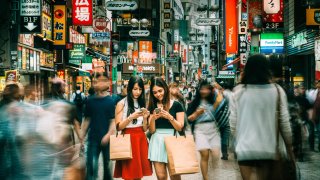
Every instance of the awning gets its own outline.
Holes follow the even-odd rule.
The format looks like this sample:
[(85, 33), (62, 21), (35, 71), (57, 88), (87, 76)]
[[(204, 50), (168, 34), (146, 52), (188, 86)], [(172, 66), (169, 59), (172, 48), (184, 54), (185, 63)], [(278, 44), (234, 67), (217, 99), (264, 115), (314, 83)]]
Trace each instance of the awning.
[(231, 62), (227, 64), (222, 67), (222, 70), (226, 70), (228, 67), (228, 66), (238, 63), (240, 60), (240, 58), (237, 58), (235, 59)]
[(215, 78), (218, 79), (234, 79), (235, 77), (235, 75), (219, 75)]

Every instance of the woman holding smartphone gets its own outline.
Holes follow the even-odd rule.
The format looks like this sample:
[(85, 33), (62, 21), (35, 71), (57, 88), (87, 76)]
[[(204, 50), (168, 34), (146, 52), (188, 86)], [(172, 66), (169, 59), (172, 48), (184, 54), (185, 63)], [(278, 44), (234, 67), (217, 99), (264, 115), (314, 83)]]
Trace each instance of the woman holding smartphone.
[[(158, 180), (167, 180), (167, 166), (168, 162), (167, 153), (164, 141), (165, 136), (171, 136), (174, 134), (174, 130), (181, 131), (184, 125), (184, 111), (182, 106), (179, 102), (170, 100), (170, 94), (168, 86), (162, 78), (155, 78), (151, 80), (149, 104), (149, 109), (152, 114), (149, 119), (150, 125), (149, 130), (152, 134), (150, 141), (149, 150), (149, 159), (153, 162)], [(182, 178), (179, 176), (171, 176), (170, 179), (173, 180), (179, 180)]]
[(139, 77), (131, 77), (128, 83), (127, 96), (117, 104), (116, 109), (116, 114), (115, 119), (118, 132), (119, 131), (124, 131), (124, 134), (130, 134), (131, 140), (132, 150), (132, 154), (133, 158), (129, 160), (116, 161), (114, 176), (116, 178), (130, 179), (138, 180), (145, 176), (152, 176), (152, 167), (151, 163), (148, 159), (148, 145), (147, 138), (145, 132), (148, 128), (148, 118), (150, 113), (145, 107), (144, 85), (143, 80)]
[(202, 174), (204, 180), (208, 180), (208, 164), (210, 152), (211, 151), (215, 160), (217, 160), (219, 156), (220, 152), (220, 138), (219, 131), (216, 125), (214, 116), (213, 115), (215, 98), (214, 89), (207, 81), (203, 80), (200, 83), (196, 93), (195, 99), (190, 103), (187, 111), (188, 119), (191, 125), (193, 134), (194, 134), (196, 146), (197, 149), (200, 153), (201, 157), (201, 161), (200, 165)]

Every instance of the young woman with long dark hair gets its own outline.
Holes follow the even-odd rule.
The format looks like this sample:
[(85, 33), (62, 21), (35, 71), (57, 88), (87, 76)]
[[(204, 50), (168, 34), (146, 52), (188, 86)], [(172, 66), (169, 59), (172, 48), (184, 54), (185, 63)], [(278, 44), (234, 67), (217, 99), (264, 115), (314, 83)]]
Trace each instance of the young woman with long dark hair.
[[(292, 136), (289, 117), (287, 98), (284, 90), (278, 85), (272, 83), (272, 77), (269, 60), (263, 55), (254, 55), (249, 57), (244, 70), (241, 82), (234, 90), (234, 94), (230, 109), (231, 110), (230, 121), (231, 132), (235, 137), (235, 152), (236, 152), (241, 174), (244, 180), (259, 179), (263, 180), (274, 179), (288, 179), (281, 176), (284, 172), (278, 164), (279, 156), (288, 153), (289, 157), (294, 158), (292, 151)], [(282, 148), (285, 144), (286, 148)]]
[(195, 138), (196, 148), (200, 153), (201, 157), (201, 161), (200, 165), (202, 174), (204, 180), (208, 180), (208, 164), (210, 152), (211, 151), (215, 160), (219, 158), (220, 144), (220, 138), (219, 131), (216, 125), (214, 115), (213, 116), (215, 97), (214, 88), (206, 80), (202, 80), (199, 84), (198, 88), (197, 88), (195, 97), (193, 101), (189, 105), (187, 112), (189, 122), (191, 122), (192, 126), (192, 130)]
[[(148, 107), (151, 113), (149, 120), (150, 124), (149, 130), (152, 134), (150, 141), (149, 150), (149, 159), (153, 162), (158, 180), (167, 180), (167, 166), (168, 162), (167, 153), (164, 141), (165, 136), (171, 136), (174, 134), (174, 130), (179, 131), (183, 130), (184, 122), (184, 111), (182, 105), (176, 101), (170, 100), (170, 94), (168, 86), (165, 81), (161, 78), (153, 78), (151, 81), (150, 92), (149, 105)], [(181, 179), (181, 176), (171, 176), (170, 179), (175, 180)]]
[(150, 114), (146, 108), (144, 86), (143, 80), (139, 77), (131, 77), (129, 81), (127, 91), (128, 93), (126, 97), (117, 104), (116, 109), (116, 114), (115, 119), (118, 130), (124, 131), (125, 134), (130, 134), (131, 138), (132, 151), (133, 159), (127, 160), (117, 161), (116, 163), (114, 177), (119, 178), (134, 180), (140, 179), (144, 176), (148, 176), (152, 175), (152, 167), (150, 162), (148, 159), (148, 145), (147, 138), (144, 132), (148, 130), (148, 118)]

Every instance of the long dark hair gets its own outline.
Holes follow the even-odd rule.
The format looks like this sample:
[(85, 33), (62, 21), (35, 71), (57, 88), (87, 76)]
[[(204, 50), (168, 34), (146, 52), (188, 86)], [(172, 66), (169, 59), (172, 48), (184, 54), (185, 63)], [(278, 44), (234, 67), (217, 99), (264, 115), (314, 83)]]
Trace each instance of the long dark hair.
[(257, 54), (249, 57), (244, 70), (242, 79), (241, 80), (241, 84), (246, 84), (244, 85), (251, 84), (269, 84), (272, 77), (270, 66), (270, 63), (266, 56), (261, 54)]
[(134, 86), (137, 82), (138, 86), (142, 89), (142, 92), (138, 99), (138, 103), (140, 108), (145, 108), (146, 103), (145, 98), (145, 93), (144, 84), (143, 80), (139, 77), (135, 76), (132, 76), (129, 81), (128, 83), (127, 90), (127, 97), (128, 107), (127, 116), (135, 112), (134, 105), (134, 103), (132, 91), (134, 87)]
[(164, 110), (169, 111), (170, 105), (170, 92), (168, 86), (164, 80), (162, 78), (158, 77), (155, 77), (151, 79), (150, 92), (149, 105), (148, 107), (151, 113), (153, 113), (153, 112), (156, 107), (157, 103), (159, 100), (154, 96), (153, 92), (153, 88), (156, 86), (160, 87), (164, 89), (164, 95), (162, 103), (164, 108)]
[(200, 92), (201, 88), (208, 88), (210, 90), (210, 94), (209, 95), (206, 99), (207, 102), (212, 105), (214, 104), (215, 95), (213, 86), (207, 81), (205, 80), (201, 80), (196, 91), (196, 94), (194, 99), (189, 105), (189, 107), (187, 113), (188, 116), (192, 114), (198, 107), (200, 105), (201, 97)]

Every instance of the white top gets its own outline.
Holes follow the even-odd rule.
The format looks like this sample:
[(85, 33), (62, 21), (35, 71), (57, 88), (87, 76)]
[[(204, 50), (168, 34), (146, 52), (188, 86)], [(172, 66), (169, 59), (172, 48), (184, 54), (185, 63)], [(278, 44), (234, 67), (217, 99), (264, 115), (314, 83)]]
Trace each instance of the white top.
[(71, 98), (71, 102), (74, 102), (76, 96), (76, 92), (78, 94), (82, 93), (81, 94), (82, 101), (83, 100), (86, 98), (84, 94), (85, 93), (83, 93), (79, 90), (75, 90), (77, 91), (73, 93)]
[[(126, 127), (127, 128), (131, 128), (142, 127), (143, 125), (143, 118), (142, 116), (137, 119), (137, 123), (135, 124), (134, 125), (132, 120)], [(124, 98), (124, 99), (120, 101), (123, 105), (124, 104), (123, 114), (122, 116), (122, 120), (126, 120), (127, 119), (128, 103), (127, 98)], [(134, 106), (135, 112), (137, 112), (141, 111), (141, 109), (139, 105), (137, 100), (134, 99)]]
[[(235, 150), (237, 154), (238, 160), (272, 159), (276, 159), (276, 154), (277, 150), (276, 143), (277, 145), (278, 121), (276, 118), (277, 104), (278, 95), (277, 90), (274, 84), (269, 84), (265, 85), (248, 85), (245, 87), (242, 85), (237, 86), (234, 91), (234, 95), (230, 104), (231, 115), (230, 116), (230, 125), (232, 134), (235, 136), (236, 141), (235, 146)], [(292, 144), (292, 134), (289, 119), (290, 119), (286, 94), (282, 88), (278, 86), (280, 90), (280, 117), (278, 118), (280, 122), (280, 129), (284, 138), (279, 138), (279, 149), (281, 153), (285, 152), (283, 140), (289, 144)]]

